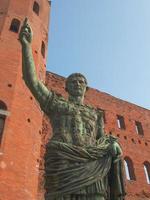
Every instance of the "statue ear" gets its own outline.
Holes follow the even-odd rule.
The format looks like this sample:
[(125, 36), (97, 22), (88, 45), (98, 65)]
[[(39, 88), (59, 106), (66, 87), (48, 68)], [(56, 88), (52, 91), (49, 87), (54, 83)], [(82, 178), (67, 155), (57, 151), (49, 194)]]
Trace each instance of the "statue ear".
[(90, 90), (89, 89), (88, 85), (86, 88), (86, 91)]

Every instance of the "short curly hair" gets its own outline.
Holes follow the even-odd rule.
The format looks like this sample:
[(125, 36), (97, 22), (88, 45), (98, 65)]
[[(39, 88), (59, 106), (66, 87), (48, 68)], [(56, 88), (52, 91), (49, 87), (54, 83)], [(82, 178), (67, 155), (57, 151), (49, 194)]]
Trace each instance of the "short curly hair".
[(87, 80), (83, 74), (79, 73), (73, 73), (67, 77), (65, 87), (67, 92), (68, 85), (71, 79), (75, 77), (80, 77), (84, 78), (86, 85), (88, 84), (87, 81)]

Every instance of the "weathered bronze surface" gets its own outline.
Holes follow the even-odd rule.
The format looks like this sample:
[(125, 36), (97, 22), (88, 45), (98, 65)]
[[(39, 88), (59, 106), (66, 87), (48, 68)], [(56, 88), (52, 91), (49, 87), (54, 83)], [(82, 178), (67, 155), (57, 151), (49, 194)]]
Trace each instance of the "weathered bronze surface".
[(45, 200), (115, 200), (123, 200), (125, 195), (122, 171), (122, 162), (121, 158), (122, 152), (116, 138), (112, 136), (105, 135), (103, 128), (103, 112), (86, 105), (83, 102), (87, 86), (87, 80), (82, 74), (76, 73), (69, 76), (66, 82), (66, 89), (69, 95), (68, 101), (51, 90), (50, 92), (41, 81), (37, 79), (32, 53), (31, 45), (32, 37), (32, 31), (26, 19), (21, 29), (19, 37), (22, 47), (22, 64), (23, 78), (27, 86), (39, 103), (41, 108), (49, 118), (51, 122), (53, 130), (53, 138), (47, 143), (45, 158)]

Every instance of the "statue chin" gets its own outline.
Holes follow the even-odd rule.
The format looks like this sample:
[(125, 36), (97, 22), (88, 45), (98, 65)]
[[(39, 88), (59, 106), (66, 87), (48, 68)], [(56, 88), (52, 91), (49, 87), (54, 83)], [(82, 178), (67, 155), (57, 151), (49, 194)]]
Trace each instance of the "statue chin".
[(83, 90), (75, 90), (77, 91), (73, 91), (69, 93), (70, 96), (75, 97), (83, 97), (85, 93)]

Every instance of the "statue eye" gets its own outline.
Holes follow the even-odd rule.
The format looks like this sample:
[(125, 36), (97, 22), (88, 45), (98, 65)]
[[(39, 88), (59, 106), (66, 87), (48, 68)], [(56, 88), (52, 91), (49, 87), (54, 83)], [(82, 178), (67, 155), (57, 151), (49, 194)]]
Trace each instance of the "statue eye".
[(84, 82), (83, 81), (79, 81), (79, 83), (83, 84)]

